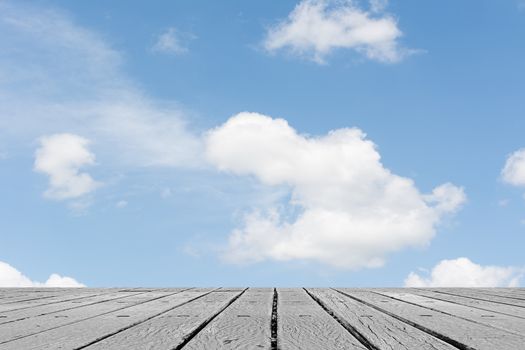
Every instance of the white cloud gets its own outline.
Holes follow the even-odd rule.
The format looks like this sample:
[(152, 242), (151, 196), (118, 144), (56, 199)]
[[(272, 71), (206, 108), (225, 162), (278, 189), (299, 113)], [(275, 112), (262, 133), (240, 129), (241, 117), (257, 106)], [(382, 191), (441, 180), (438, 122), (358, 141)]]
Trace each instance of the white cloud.
[(95, 155), (89, 151), (88, 147), (89, 141), (86, 139), (77, 135), (64, 133), (42, 137), (40, 140), (40, 145), (35, 154), (35, 160), (34, 167), (35, 171), (43, 173), (49, 176), (49, 188), (45, 191), (45, 196), (52, 199), (63, 200), (77, 198), (85, 195), (93, 191), (101, 185), (88, 174), (80, 171), (82, 167), (95, 164)]
[(187, 125), (187, 112), (174, 102), (157, 101), (149, 96), (131, 81), (123, 68), (122, 55), (107, 44), (100, 35), (75, 24), (66, 13), (20, 2), (0, 1), (0, 32), (3, 38), (0, 42), (0, 106), (0, 132), (8, 144), (10, 140), (20, 144), (32, 140), (41, 135), (52, 134), (65, 130), (97, 141), (98, 150), (106, 157), (111, 157), (115, 165), (197, 167), (201, 166), (201, 140)]
[(465, 200), (463, 189), (450, 184), (441, 185), (427, 195), (421, 194), (410, 179), (396, 175), (384, 167), (374, 144), (357, 128), (335, 130), (322, 137), (311, 137), (299, 134), (282, 119), (275, 119), (255, 113), (240, 113), (207, 134), (206, 144), (207, 159), (219, 169), (239, 175), (253, 175), (266, 185), (288, 185), (291, 191), (291, 199), (280, 208), (278, 204), (246, 215), (242, 226), (231, 234), (225, 258), (233, 262), (252, 262), (270, 259), (283, 261), (296, 259), (316, 261), (343, 268), (377, 267), (383, 264), (386, 254), (410, 246), (422, 246), (428, 244), (435, 233), (435, 228), (444, 214), (455, 212)]
[(4, 262), (0, 261), (0, 287), (86, 287), (74, 279), (70, 277), (61, 276), (55, 273), (51, 274), (47, 281), (43, 283), (32, 281), (15, 268)]
[(159, 35), (156, 42), (152, 48), (153, 51), (157, 52), (168, 53), (178, 55), (184, 54), (188, 52), (187, 41), (191, 36), (184, 34), (180, 33), (176, 28), (171, 27)]
[(120, 209), (125, 208), (128, 204), (128, 202), (124, 200), (121, 200), (117, 202), (115, 206)]
[(352, 49), (364, 55), (369, 59), (384, 62), (396, 63), (412, 52), (399, 46), (398, 40), (403, 35), (394, 17), (382, 12), (387, 2), (379, 0), (371, 1), (371, 7), (370, 12), (359, 8), (356, 1), (348, 0), (339, 1), (331, 0), (302, 0), (294, 9), (287, 18), (269, 29), (263, 44), (266, 50), (270, 52), (281, 50), (287, 50), (294, 54), (308, 58), (318, 63), (324, 63), (327, 56), (335, 49)]
[(525, 271), (524, 268), (492, 266), (484, 266), (474, 263), (467, 258), (462, 257), (451, 260), (443, 260), (436, 265), (432, 270), (429, 277), (423, 277), (413, 272), (411, 272), (405, 280), (405, 287), (517, 287)]
[(370, 7), (371, 11), (376, 12), (380, 12), (384, 10), (387, 6), (389, 1), (387, 0), (370, 0)]
[(525, 186), (525, 148), (516, 151), (510, 155), (507, 159), (504, 167), (501, 173), (503, 181), (509, 184), (516, 186)]

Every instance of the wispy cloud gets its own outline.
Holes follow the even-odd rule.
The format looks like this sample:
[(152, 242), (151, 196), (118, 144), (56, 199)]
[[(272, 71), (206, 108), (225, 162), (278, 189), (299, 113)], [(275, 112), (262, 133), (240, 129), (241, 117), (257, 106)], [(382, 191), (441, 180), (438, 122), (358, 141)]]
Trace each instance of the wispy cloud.
[(429, 277), (424, 277), (416, 273), (411, 272), (404, 282), (405, 287), (517, 287), (525, 272), (525, 268), (493, 266), (484, 266), (477, 264), (467, 258), (464, 257), (451, 260), (443, 260), (433, 267)]
[(189, 51), (188, 44), (190, 40), (195, 38), (195, 36), (191, 34), (187, 33), (183, 33), (178, 30), (174, 27), (170, 27), (159, 35), (155, 43), (152, 48), (153, 52), (168, 53), (168, 54), (181, 55), (186, 53)]
[(388, 5), (389, 1), (390, 0), (370, 0), (370, 10), (373, 12), (381, 12), (385, 10)]
[(370, 12), (359, 7), (356, 1), (346, 0), (342, 1), (328, 0), (302, 0), (286, 18), (270, 28), (263, 43), (266, 50), (270, 52), (285, 50), (295, 55), (307, 58), (321, 64), (326, 62), (326, 58), (336, 49), (349, 49), (357, 52), (372, 60), (391, 63), (398, 62), (414, 51), (402, 48), (398, 42), (402, 34), (396, 19), (392, 15), (383, 12), (388, 2), (384, 0), (372, 0), (370, 6)]
[(124, 200), (121, 200), (119, 201), (115, 204), (116, 208), (121, 209), (127, 207), (128, 203), (128, 202)]
[(201, 167), (201, 139), (189, 129), (185, 111), (175, 102), (157, 101), (147, 95), (131, 80), (123, 69), (121, 54), (112, 48), (98, 35), (75, 24), (66, 13), (16, 2), (2, 1), (0, 5), (0, 30), (4, 39), (0, 42), (1, 59), (0, 64), (0, 131), (8, 139), (11, 134), (17, 142), (24, 140), (29, 141), (43, 135), (65, 132), (82, 135), (89, 139), (96, 140), (104, 156), (112, 156), (115, 163), (139, 166), (158, 166)]

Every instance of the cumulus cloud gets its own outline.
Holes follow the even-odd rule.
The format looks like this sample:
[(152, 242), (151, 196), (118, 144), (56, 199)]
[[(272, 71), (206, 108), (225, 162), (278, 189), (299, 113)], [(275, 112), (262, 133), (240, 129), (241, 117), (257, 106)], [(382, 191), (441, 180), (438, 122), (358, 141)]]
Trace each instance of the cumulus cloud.
[(312, 137), (299, 134), (284, 120), (253, 113), (240, 113), (207, 134), (206, 143), (206, 158), (219, 169), (233, 174), (254, 176), (267, 186), (285, 185), (290, 188), (291, 196), (286, 203), (260, 209), (246, 215), (241, 226), (231, 234), (225, 258), (233, 262), (254, 262), (269, 259), (282, 261), (298, 259), (316, 261), (342, 268), (378, 267), (383, 264), (387, 253), (411, 246), (424, 246), (430, 242), (443, 215), (455, 212), (466, 199), (463, 189), (448, 183), (437, 187), (429, 194), (420, 193), (411, 179), (394, 174), (383, 166), (377, 149), (361, 130), (353, 128), (335, 130), (322, 137)]
[(155, 52), (168, 53), (178, 55), (184, 54), (188, 52), (187, 41), (190, 37), (186, 34), (182, 34), (175, 28), (170, 26), (167, 30), (160, 34), (152, 49)]
[(121, 53), (111, 47), (99, 34), (75, 24), (67, 13), (27, 3), (8, 1), (0, 1), (0, 32), (3, 38), (0, 43), (0, 133), (7, 144), (11, 140), (18, 143), (28, 142), (42, 135), (53, 134), (63, 130), (96, 140), (100, 151), (106, 157), (111, 157), (115, 164), (130, 166), (160, 166), (193, 168), (202, 166), (201, 157), (201, 139), (188, 127), (187, 119), (188, 112), (172, 101), (158, 101), (149, 96), (129, 78), (123, 67), (123, 59)]
[(71, 277), (61, 276), (55, 273), (51, 274), (47, 281), (43, 283), (33, 281), (12, 266), (4, 262), (0, 261), (0, 287), (61, 287), (85, 287), (85, 285), (81, 284)]
[(359, 7), (356, 1), (348, 0), (339, 1), (331, 0), (302, 0), (289, 15), (288, 18), (269, 28), (265, 39), (263, 43), (266, 50), (270, 52), (281, 50), (287, 50), (293, 54), (308, 58), (318, 63), (324, 63), (327, 56), (336, 49), (349, 49), (354, 50), (372, 60), (391, 63), (399, 61), (412, 51), (400, 47), (398, 41), (402, 34), (395, 18), (391, 15), (383, 12), (387, 2), (383, 0), (371, 0), (370, 12)]
[(408, 276), (404, 281), (405, 287), (518, 287), (525, 270), (522, 268), (478, 265), (465, 257), (461, 257), (453, 260), (443, 260), (433, 267), (429, 277), (424, 277), (412, 272)]
[(524, 149), (520, 149), (511, 154), (507, 159), (503, 169), (501, 173), (503, 181), (509, 184), (516, 186), (525, 186), (525, 147)]
[(35, 154), (35, 160), (34, 167), (35, 171), (49, 175), (49, 187), (44, 194), (48, 198), (60, 200), (76, 198), (83, 196), (93, 191), (101, 185), (88, 174), (80, 171), (82, 167), (95, 164), (95, 155), (88, 150), (89, 140), (74, 134), (63, 133), (42, 137), (40, 140), (40, 145)]

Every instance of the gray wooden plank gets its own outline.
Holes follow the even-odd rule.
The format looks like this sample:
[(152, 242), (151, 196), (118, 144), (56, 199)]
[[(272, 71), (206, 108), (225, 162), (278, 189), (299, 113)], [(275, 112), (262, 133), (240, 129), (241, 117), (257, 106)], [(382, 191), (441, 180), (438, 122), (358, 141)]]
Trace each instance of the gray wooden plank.
[(272, 304), (274, 292), (272, 288), (250, 288), (239, 297), (240, 298), (222, 312), (184, 346), (184, 349), (256, 349), (271, 349), (271, 328)]
[(355, 300), (348, 298), (333, 290), (316, 288), (307, 290), (316, 298), (339, 319), (346, 323), (352, 329), (365, 339), (367, 343), (379, 349), (412, 349), (445, 350), (457, 350), (457, 348), (440, 340), (431, 335), (361, 303)]
[(278, 317), (277, 321), (278, 331), (278, 347), (284, 349), (323, 349), (327, 350), (338, 349), (366, 349), (361, 343), (318, 304), (302, 289), (277, 289), (278, 295)]
[[(53, 295), (68, 294), (68, 293), (81, 292), (89, 289), (87, 288), (0, 288), (0, 296), (5, 297), (3, 298), (22, 297), (28, 298), (35, 297), (41, 297)], [(4, 302), (0, 299), (0, 303)]]
[(178, 349), (208, 322), (232, 303), (238, 297), (243, 293), (243, 290), (237, 290), (223, 291), (217, 290), (199, 299), (151, 319), (136, 326), (95, 343), (88, 347), (89, 350), (100, 349), (108, 350), (115, 349), (154, 349), (158, 350), (167, 349)]
[(440, 290), (451, 291), (457, 291), (455, 290), (463, 291), (467, 291), (472, 293), (491, 296), (495, 296), (507, 298), (525, 300), (524, 296), (516, 295), (512, 295), (515, 293), (510, 292), (505, 289), (487, 288), (454, 288), (444, 287), (446, 288), (441, 287)]
[(137, 292), (119, 292), (112, 292), (100, 294), (90, 295), (80, 298), (76, 298), (59, 302), (48, 304), (39, 305), (34, 307), (25, 308), (18, 310), (11, 310), (7, 312), (0, 312), (0, 325), (6, 323), (14, 322), (33, 317), (38, 317), (55, 313), (96, 304), (112, 300), (117, 300), (146, 293), (148, 292), (135, 293)]
[(467, 291), (471, 293), (484, 295), (489, 296), (494, 296), (503, 298), (514, 299), (518, 300), (522, 302), (525, 301), (525, 297), (514, 292), (511, 292), (505, 289), (487, 288), (440, 288), (449, 291), (454, 291), (458, 290), (462, 291)]
[(494, 312), (525, 319), (525, 308), (521, 308), (515, 306), (497, 303), (476, 299), (466, 296), (438, 293), (434, 291), (425, 289), (410, 289), (411, 293), (424, 296), (431, 298), (473, 307), (482, 310)]
[(513, 289), (507, 288), (478, 288), (474, 289), (482, 293), (490, 295), (494, 295), (504, 297), (514, 298), (516, 299), (525, 300), (525, 295)]
[[(84, 319), (39, 333), (7, 342), (0, 343), (0, 350), (17, 350), (22, 349), (26, 350), (47, 349), (74, 349), (81, 348), (106, 337), (117, 333), (144, 322), (158, 315), (178, 307), (183, 304), (207, 294), (213, 289), (193, 289), (193, 290), (172, 294), (168, 292), (152, 292), (147, 294), (157, 294), (164, 293), (167, 295), (154, 299), (148, 299), (139, 304), (129, 305), (124, 309), (116, 310), (95, 316), (88, 319)], [(133, 345), (121, 348), (135, 348)]]
[(37, 300), (42, 300), (52, 298), (58, 298), (62, 297), (66, 295), (77, 294), (82, 294), (87, 291), (83, 291), (75, 290), (73, 291), (56, 292), (50, 293), (42, 293), (38, 292), (29, 294), (25, 293), (15, 295), (11, 297), (0, 301), (0, 307), (6, 305), (10, 305), (10, 304), (27, 302)]
[(33, 334), (39, 333), (43, 331), (55, 328), (106, 313), (125, 308), (154, 299), (170, 295), (170, 292), (149, 292), (144, 294), (134, 295), (126, 299), (110, 300), (105, 302), (76, 309), (70, 309), (62, 312), (44, 315), (38, 317), (34, 317), (10, 323), (5, 323), (0, 325), (0, 343), (22, 337), (26, 337)]
[(427, 308), (431, 310), (442, 312), (451, 315), (474, 321), (478, 323), (497, 328), (503, 331), (512, 333), (525, 335), (525, 320), (488, 311), (481, 310), (467, 306), (429, 298), (427, 297), (397, 290), (389, 291), (378, 291), (378, 293)]
[(451, 344), (464, 349), (491, 350), (497, 349), (516, 350), (523, 350), (523, 345), (525, 342), (525, 337), (511, 333), (502, 331), (492, 327), (445, 314), (401, 301), (396, 300), (370, 291), (361, 291), (341, 289), (337, 288), (347, 296), (373, 307), (415, 327), (427, 332)]
[(34, 307), (36, 306), (60, 302), (99, 294), (104, 293), (108, 293), (108, 291), (96, 291), (86, 290), (85, 292), (79, 293), (67, 293), (56, 295), (51, 295), (48, 297), (31, 298), (14, 302), (6, 303), (0, 306), (0, 312), (6, 312), (28, 308)]
[(518, 307), (525, 308), (525, 301), (514, 299), (507, 298), (493, 295), (489, 295), (477, 292), (473, 289), (461, 288), (448, 289), (442, 288), (430, 288), (430, 290), (440, 293), (471, 297), (469, 298), (475, 299), (515, 306)]
[(4, 308), (0, 307), (0, 314), (4, 315), (9, 314), (15, 313), (20, 311), (32, 309), (37, 309), (41, 307), (49, 306), (57, 304), (58, 305), (65, 303), (81, 303), (83, 299), (90, 298), (110, 294), (115, 292), (110, 290), (102, 291), (97, 292), (93, 290), (93, 293), (88, 293), (81, 295), (68, 295), (59, 297), (55, 297), (47, 299), (14, 304), (10, 305), (4, 305)]
[(513, 293), (522, 297), (525, 297), (525, 288), (510, 288)]

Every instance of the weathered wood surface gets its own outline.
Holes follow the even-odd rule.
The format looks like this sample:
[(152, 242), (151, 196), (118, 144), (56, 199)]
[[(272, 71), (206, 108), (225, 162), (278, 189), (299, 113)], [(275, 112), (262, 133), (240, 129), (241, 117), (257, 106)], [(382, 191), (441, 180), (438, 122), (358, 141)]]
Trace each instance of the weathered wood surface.
[(521, 334), (525, 335), (525, 320), (522, 319), (481, 310), (471, 307), (433, 299), (418, 295), (414, 295), (410, 293), (385, 291), (379, 293), (396, 299), (420, 306), (449, 315), (452, 315), (467, 320), (471, 320), (478, 323), (498, 328), (504, 331), (512, 332), (519, 335)]
[[(101, 303), (105, 303), (103, 307), (107, 306), (110, 300), (119, 301), (116, 303), (126, 303), (122, 299), (146, 293), (146, 292), (137, 293), (131, 292), (115, 292), (109, 293), (98, 294), (80, 297), (81, 298), (66, 299), (60, 302), (57, 302), (18, 309), (6, 311), (3, 312), (4, 318), (0, 320), (0, 324), (19, 321), (33, 317), (40, 317), (42, 316), (74, 309)], [(82, 308), (82, 314), (86, 317), (86, 309)]]
[(503, 304), (505, 305), (516, 306), (523, 308), (525, 308), (525, 300), (516, 299), (507, 297), (501, 294), (493, 293), (490, 294), (484, 293), (478, 290), (461, 288), (456, 289), (444, 288), (438, 289), (431, 289), (438, 293), (465, 296), (475, 300), (480, 300)]
[(411, 289), (410, 293), (417, 295), (420, 295), (435, 299), (472, 307), (477, 308), (481, 310), (494, 312), (525, 319), (525, 308), (518, 307), (504, 304), (491, 302), (478, 299), (473, 299), (469, 297), (457, 295), (440, 293), (424, 289)]
[(274, 297), (274, 290), (267, 288), (263, 289), (251, 288), (241, 295), (238, 300), (231, 305), (221, 313), (191, 339), (184, 347), (184, 349), (271, 349), (271, 327), (272, 305)]
[(412, 288), (408, 289), (286, 288), (185, 288), (159, 289), (131, 288), (123, 289), (72, 289), (0, 288), (0, 350), (17, 349), (277, 349), (370, 349), (375, 350), (414, 349), (433, 350), (478, 349), (502, 350), (525, 349), (525, 289), (519, 288)]
[(278, 303), (277, 309), (278, 341), (280, 348), (285, 349), (365, 349), (367, 348), (332, 317), (309, 295), (302, 289), (277, 289)]
[(167, 350), (179, 348), (204, 326), (222, 312), (234, 301), (243, 294), (244, 289), (234, 290), (227, 290), (221, 291), (220, 289), (211, 292), (196, 300), (191, 304), (187, 304), (172, 310), (149, 320), (131, 329), (92, 345), (92, 349), (130, 349), (130, 348)]
[(525, 335), (518, 335), (485, 325), (479, 323), (474, 320), (467, 320), (406, 302), (382, 295), (374, 291), (364, 291), (340, 289), (345, 295), (356, 300), (364, 303), (414, 326), (458, 347), (461, 349), (470, 348), (484, 350), (498, 349), (515, 350), (522, 350), (525, 343)]
[(456, 348), (408, 324), (402, 322), (390, 316), (357, 301), (349, 298), (333, 290), (325, 289), (309, 289), (310, 293), (339, 319), (347, 324), (349, 328), (353, 328), (355, 332), (361, 335), (373, 346), (380, 349), (393, 349), (402, 348), (406, 349), (451, 350)]

